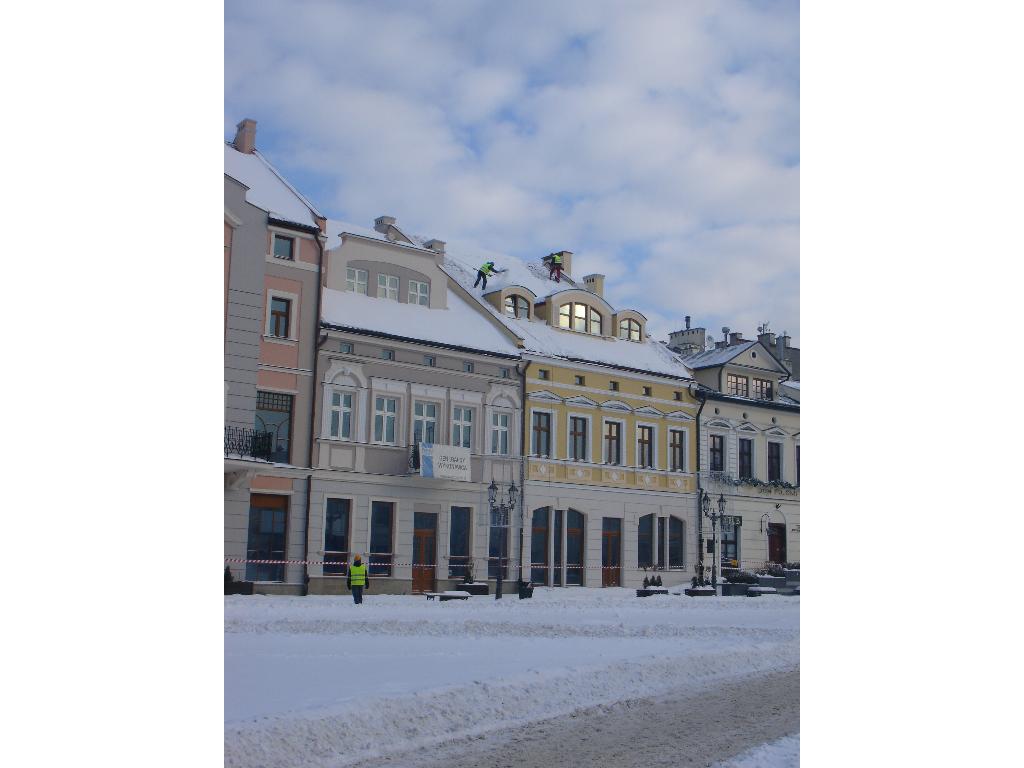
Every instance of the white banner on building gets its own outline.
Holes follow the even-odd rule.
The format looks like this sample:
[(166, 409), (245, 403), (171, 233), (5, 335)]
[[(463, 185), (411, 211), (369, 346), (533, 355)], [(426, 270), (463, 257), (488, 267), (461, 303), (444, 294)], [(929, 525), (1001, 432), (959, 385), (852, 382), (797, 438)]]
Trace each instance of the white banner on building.
[(468, 448), (436, 444), (420, 443), (420, 476), (465, 481), (471, 481), (471, 471), (470, 452)]

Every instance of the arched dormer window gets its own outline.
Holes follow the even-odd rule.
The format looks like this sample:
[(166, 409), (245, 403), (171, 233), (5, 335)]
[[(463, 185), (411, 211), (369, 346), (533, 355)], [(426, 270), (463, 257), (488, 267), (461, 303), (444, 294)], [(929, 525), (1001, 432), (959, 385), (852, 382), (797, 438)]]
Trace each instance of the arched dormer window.
[(505, 297), (504, 304), (504, 310), (505, 314), (511, 317), (522, 319), (529, 319), (530, 307), (530, 303), (526, 297), (516, 294), (511, 294)]
[(638, 342), (641, 341), (641, 327), (639, 322), (633, 319), (626, 319), (619, 322), (619, 338), (626, 340)]
[(571, 302), (560, 306), (559, 313), (559, 327), (594, 335), (601, 335), (602, 325), (602, 315), (591, 307), (583, 303)]

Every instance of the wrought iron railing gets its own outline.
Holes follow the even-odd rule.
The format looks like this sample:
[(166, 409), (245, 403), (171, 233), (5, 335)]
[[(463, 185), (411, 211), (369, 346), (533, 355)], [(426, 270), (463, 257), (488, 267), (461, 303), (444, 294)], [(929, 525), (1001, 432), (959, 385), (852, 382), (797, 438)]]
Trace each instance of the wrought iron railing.
[(270, 432), (260, 431), (248, 428), (225, 426), (224, 430), (224, 450), (225, 456), (233, 455), (250, 457), (270, 461), (273, 449), (273, 436)]

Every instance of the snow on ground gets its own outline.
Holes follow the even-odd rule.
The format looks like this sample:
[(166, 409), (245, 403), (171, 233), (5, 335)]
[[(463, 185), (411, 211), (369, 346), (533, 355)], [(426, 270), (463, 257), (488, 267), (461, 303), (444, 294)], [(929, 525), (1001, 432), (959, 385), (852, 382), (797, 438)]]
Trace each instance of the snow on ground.
[(799, 667), (799, 597), (766, 596), (758, 598), (691, 598), (669, 595), (637, 599), (631, 589), (536, 589), (532, 600), (480, 598), (440, 603), (417, 596), (367, 596), (363, 605), (355, 606), (349, 597), (225, 597), (225, 754), (227, 766), (336, 766), (528, 722), (553, 718), (595, 705), (694, 689), (755, 674)]
[(718, 764), (715, 768), (799, 768), (799, 752), (800, 738), (798, 733), (760, 746), (750, 750), (726, 762)]

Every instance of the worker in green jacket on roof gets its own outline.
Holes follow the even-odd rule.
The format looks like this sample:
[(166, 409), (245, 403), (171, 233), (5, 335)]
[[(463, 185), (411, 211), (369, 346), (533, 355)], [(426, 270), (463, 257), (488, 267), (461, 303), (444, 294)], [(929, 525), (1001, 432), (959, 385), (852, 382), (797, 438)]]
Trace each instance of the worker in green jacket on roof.
[(549, 279), (553, 278), (555, 281), (560, 283), (560, 279), (562, 275), (563, 262), (561, 252), (557, 253), (553, 253), (549, 255)]
[(475, 288), (482, 282), (482, 290), (486, 290), (487, 278), (494, 273), (502, 273), (507, 271), (507, 269), (496, 269), (494, 261), (487, 261), (479, 268), (476, 281), (473, 287)]

